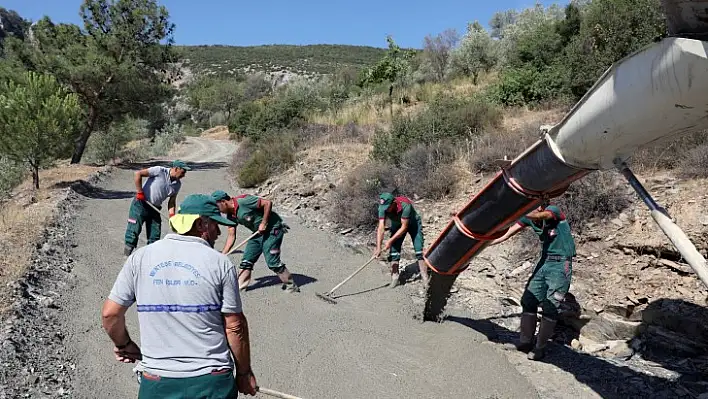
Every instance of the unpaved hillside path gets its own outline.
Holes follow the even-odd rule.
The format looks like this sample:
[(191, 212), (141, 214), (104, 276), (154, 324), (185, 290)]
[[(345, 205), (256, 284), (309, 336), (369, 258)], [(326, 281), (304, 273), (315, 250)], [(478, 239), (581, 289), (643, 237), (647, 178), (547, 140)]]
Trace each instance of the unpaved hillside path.
[[(388, 281), (383, 265), (373, 264), (340, 289), (337, 295), (357, 294), (340, 298), (335, 306), (316, 298), (315, 293), (329, 290), (367, 260), (365, 256), (352, 254), (324, 232), (305, 228), (285, 215), (291, 229), (283, 244), (283, 259), (301, 286), (301, 292), (293, 294), (282, 292), (276, 278), (260, 259), (255, 268), (253, 285), (243, 294), (244, 310), (250, 325), (253, 366), (259, 385), (310, 399), (351, 398), (537, 398), (536, 389), (507, 362), (505, 356), (486, 344), (484, 336), (457, 323), (421, 323), (413, 319), (410, 299), (399, 289), (379, 288)], [(100, 307), (125, 259), (122, 253), (124, 232), (128, 209), (133, 193), (132, 172), (136, 168), (117, 169), (83, 203), (77, 220), (76, 281), (66, 305), (67, 342), (76, 361), (73, 396), (77, 398), (136, 398), (138, 386), (131, 370), (133, 366), (115, 362), (111, 351), (112, 345), (100, 326)], [(216, 189), (229, 188), (225, 167), (234, 146), (229, 142), (190, 138), (181, 157), (193, 163), (194, 169), (185, 177), (178, 202), (191, 193), (209, 193)], [(136, 312), (133, 306), (128, 313), (128, 327), (135, 341), (139, 340)], [(238, 233), (238, 242), (247, 236), (242, 228)], [(225, 230), (216, 247), (223, 247)], [(163, 223), (163, 237), (170, 228)], [(241, 257), (237, 254), (232, 259), (236, 265)], [(144, 232), (139, 245), (145, 245)]]

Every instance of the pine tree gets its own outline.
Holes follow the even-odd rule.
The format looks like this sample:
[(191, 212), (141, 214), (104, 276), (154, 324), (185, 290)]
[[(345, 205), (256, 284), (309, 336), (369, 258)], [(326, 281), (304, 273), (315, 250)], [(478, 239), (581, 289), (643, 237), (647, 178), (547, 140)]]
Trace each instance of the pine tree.
[(73, 139), (76, 135), (81, 113), (78, 97), (60, 86), (53, 76), (28, 71), (19, 82), (13, 81), (5, 82), (0, 89), (0, 153), (9, 159), (28, 166), (32, 174), (34, 189), (39, 189), (39, 169), (57, 158), (71, 154)]

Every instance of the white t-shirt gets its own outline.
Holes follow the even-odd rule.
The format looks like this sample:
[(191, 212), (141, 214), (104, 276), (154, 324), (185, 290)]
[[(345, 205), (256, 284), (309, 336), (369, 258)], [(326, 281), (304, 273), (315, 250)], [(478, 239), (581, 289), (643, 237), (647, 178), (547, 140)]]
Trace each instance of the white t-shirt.
[(140, 248), (128, 257), (116, 280), (108, 298), (126, 308), (136, 302), (140, 328), (140, 342), (143, 359), (138, 368), (158, 376), (179, 378), (205, 375), (216, 369), (233, 366), (221, 313), (242, 313), (242, 306), (238, 285), (237, 272), (228, 257), (210, 247), (207, 242), (197, 237), (168, 234), (164, 239)]
[(177, 180), (171, 182), (169, 173), (170, 168), (159, 166), (149, 167), (148, 170), (149, 176), (143, 184), (143, 190), (146, 200), (154, 205), (159, 206), (169, 197), (177, 194), (181, 187), (181, 181)]

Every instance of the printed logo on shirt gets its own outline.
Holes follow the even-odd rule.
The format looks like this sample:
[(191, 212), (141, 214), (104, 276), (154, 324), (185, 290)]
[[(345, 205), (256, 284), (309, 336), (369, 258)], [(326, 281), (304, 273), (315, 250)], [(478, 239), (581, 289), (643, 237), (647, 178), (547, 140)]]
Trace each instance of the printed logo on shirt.
[[(200, 272), (193, 266), (184, 262), (176, 261), (166, 261), (157, 265), (150, 271), (149, 276), (152, 277), (152, 282), (153, 286), (176, 287), (190, 287), (199, 285), (198, 280), (203, 278)], [(178, 268), (191, 274), (180, 278), (158, 278), (156, 277), (160, 271), (167, 268)]]

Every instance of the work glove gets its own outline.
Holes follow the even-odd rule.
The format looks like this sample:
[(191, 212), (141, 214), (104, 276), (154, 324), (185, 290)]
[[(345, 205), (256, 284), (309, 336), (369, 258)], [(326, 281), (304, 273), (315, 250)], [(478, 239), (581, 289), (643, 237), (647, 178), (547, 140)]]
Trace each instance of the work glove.
[(145, 201), (146, 199), (143, 191), (138, 191), (136, 195), (136, 199), (141, 201)]

